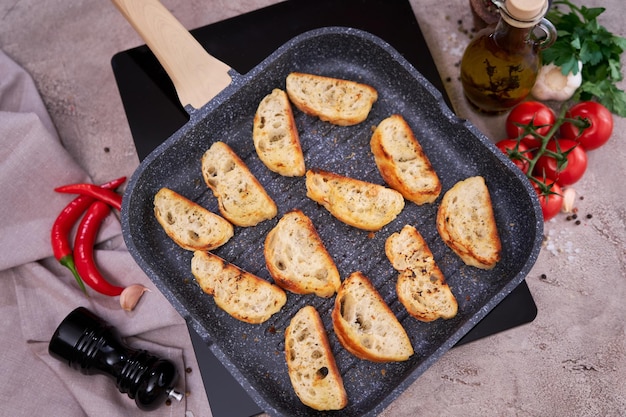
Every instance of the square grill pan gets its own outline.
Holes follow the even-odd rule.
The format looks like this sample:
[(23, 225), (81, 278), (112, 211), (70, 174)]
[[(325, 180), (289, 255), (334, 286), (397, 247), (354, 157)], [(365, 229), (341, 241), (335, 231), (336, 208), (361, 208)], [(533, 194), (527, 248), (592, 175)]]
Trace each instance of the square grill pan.
[[(189, 108), (190, 121), (144, 159), (130, 180), (123, 199), (122, 226), (126, 245), (137, 263), (260, 407), (272, 416), (376, 416), (460, 339), (524, 279), (539, 255), (544, 223), (534, 189), (521, 172), (470, 123), (455, 116), (445, 104), (440, 93), (398, 53), (384, 41), (364, 31), (342, 27), (328, 27), (307, 32), (290, 40), (244, 76), (231, 71), (233, 82), (199, 111)], [(214, 140), (228, 143), (261, 182), (279, 207), (278, 217), (251, 228), (236, 228), (234, 238), (213, 253), (242, 268), (270, 281), (262, 251), (265, 236), (283, 214), (298, 207), (310, 217), (344, 278), (358, 269), (368, 276), (405, 328), (416, 353), (406, 362), (379, 364), (356, 359), (341, 346), (333, 332), (330, 314), (335, 300), (289, 293), (285, 307), (262, 325), (252, 325), (237, 321), (215, 306), (212, 297), (202, 292), (190, 271), (191, 252), (183, 250), (167, 237), (153, 215), (153, 195), (162, 187), (168, 187), (218, 213), (216, 200), (202, 179), (200, 158)], [(377, 89), (379, 97), (366, 121), (356, 126), (337, 127), (294, 110), (307, 168), (318, 168), (383, 185), (368, 145), (374, 125), (396, 112), (407, 120), (443, 183), (442, 195), (458, 181), (474, 175), (483, 175), (490, 191), (502, 245), (502, 260), (489, 272), (467, 266), (441, 241), (434, 223), (441, 196), (434, 204), (419, 206), (409, 202), (395, 220), (374, 234), (346, 226), (306, 196), (304, 178), (285, 178), (271, 172), (258, 160), (251, 137), (253, 116), (260, 100), (274, 88), (285, 88), (285, 77), (294, 70), (363, 82)], [(348, 407), (336, 412), (319, 412), (303, 405), (295, 395), (288, 376), (284, 353), (284, 331), (294, 313), (307, 304), (315, 306), (321, 315), (349, 397)], [(384, 253), (385, 238), (410, 223), (425, 237), (460, 306), (456, 318), (423, 324), (409, 316), (395, 295), (396, 275)]]

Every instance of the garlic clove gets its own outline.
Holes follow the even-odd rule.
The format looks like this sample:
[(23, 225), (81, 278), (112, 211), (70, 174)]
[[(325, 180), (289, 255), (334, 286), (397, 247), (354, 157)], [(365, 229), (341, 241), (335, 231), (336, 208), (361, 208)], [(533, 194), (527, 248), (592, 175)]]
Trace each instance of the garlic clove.
[(138, 284), (134, 284), (125, 288), (122, 292), (120, 296), (120, 304), (122, 308), (126, 311), (132, 311), (135, 307), (145, 291), (151, 291), (145, 286)]
[(551, 63), (541, 67), (535, 83), (530, 93), (538, 100), (550, 100), (563, 101), (567, 100), (573, 96), (575, 92), (580, 86), (582, 82), (582, 62), (578, 60), (578, 71), (575, 75), (570, 71), (566, 76), (562, 72), (562, 68)]
[(574, 211), (574, 204), (576, 196), (576, 191), (572, 188), (567, 188), (562, 191), (563, 201), (561, 209), (562, 212), (566, 213), (570, 213)]

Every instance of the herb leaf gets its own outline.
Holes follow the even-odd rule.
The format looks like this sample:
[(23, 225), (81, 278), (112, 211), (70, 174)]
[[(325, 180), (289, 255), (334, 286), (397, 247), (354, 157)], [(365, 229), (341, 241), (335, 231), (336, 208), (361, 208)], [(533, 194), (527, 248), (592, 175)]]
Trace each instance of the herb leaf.
[[(571, 72), (578, 74), (578, 60), (583, 64), (582, 74), (583, 82), (578, 92), (582, 100), (596, 99), (615, 114), (626, 118), (626, 93), (617, 87), (616, 83), (623, 79), (620, 57), (626, 48), (626, 39), (612, 34), (596, 20), (606, 9), (602, 7), (588, 8), (584, 6), (579, 7), (567, 0), (554, 0), (552, 9), (548, 12), (546, 17), (554, 24), (557, 30), (557, 39), (553, 45), (542, 52), (542, 58), (545, 64), (552, 63), (560, 67), (565, 75)], [(567, 6), (570, 10), (565, 14), (558, 6)]]

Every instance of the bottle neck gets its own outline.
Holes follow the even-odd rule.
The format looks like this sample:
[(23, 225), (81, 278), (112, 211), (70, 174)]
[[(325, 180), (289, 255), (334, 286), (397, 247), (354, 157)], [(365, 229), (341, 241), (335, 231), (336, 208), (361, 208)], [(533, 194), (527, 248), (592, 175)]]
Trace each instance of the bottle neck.
[(533, 44), (531, 37), (533, 27), (519, 27), (511, 25), (504, 19), (500, 19), (494, 30), (493, 34), (495, 42), (501, 47), (508, 50), (516, 50), (526, 48), (532, 46)]

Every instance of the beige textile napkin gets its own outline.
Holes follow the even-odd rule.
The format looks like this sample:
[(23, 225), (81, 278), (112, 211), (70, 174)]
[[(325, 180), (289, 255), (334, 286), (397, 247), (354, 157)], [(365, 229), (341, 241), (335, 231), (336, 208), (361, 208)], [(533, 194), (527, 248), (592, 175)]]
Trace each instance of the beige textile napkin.
[[(74, 196), (56, 193), (52, 190), (57, 186), (69, 183), (90, 181), (88, 176), (63, 148), (43, 103), (30, 76), (0, 50), (0, 286), (0, 370), (0, 416), (27, 417), (47, 415), (69, 417), (130, 416), (150, 416), (211, 417), (211, 412), (185, 322), (136, 264), (124, 246), (119, 219), (113, 214), (107, 218), (99, 236), (100, 243), (95, 252), (96, 261), (105, 275), (114, 283), (121, 286), (139, 283), (150, 288), (133, 312), (126, 312), (119, 307), (119, 297), (106, 297), (89, 290), (90, 297), (86, 297), (77, 286), (71, 273), (54, 259), (50, 241), (50, 228), (57, 215)], [(84, 306), (114, 326), (128, 345), (170, 360), (176, 365), (179, 375), (177, 390), (188, 393), (182, 401), (160, 406), (156, 411), (145, 412), (138, 409), (132, 399), (118, 391), (113, 380), (103, 375), (84, 375), (48, 355), (48, 343), (56, 328), (70, 312), (80, 306)]]

